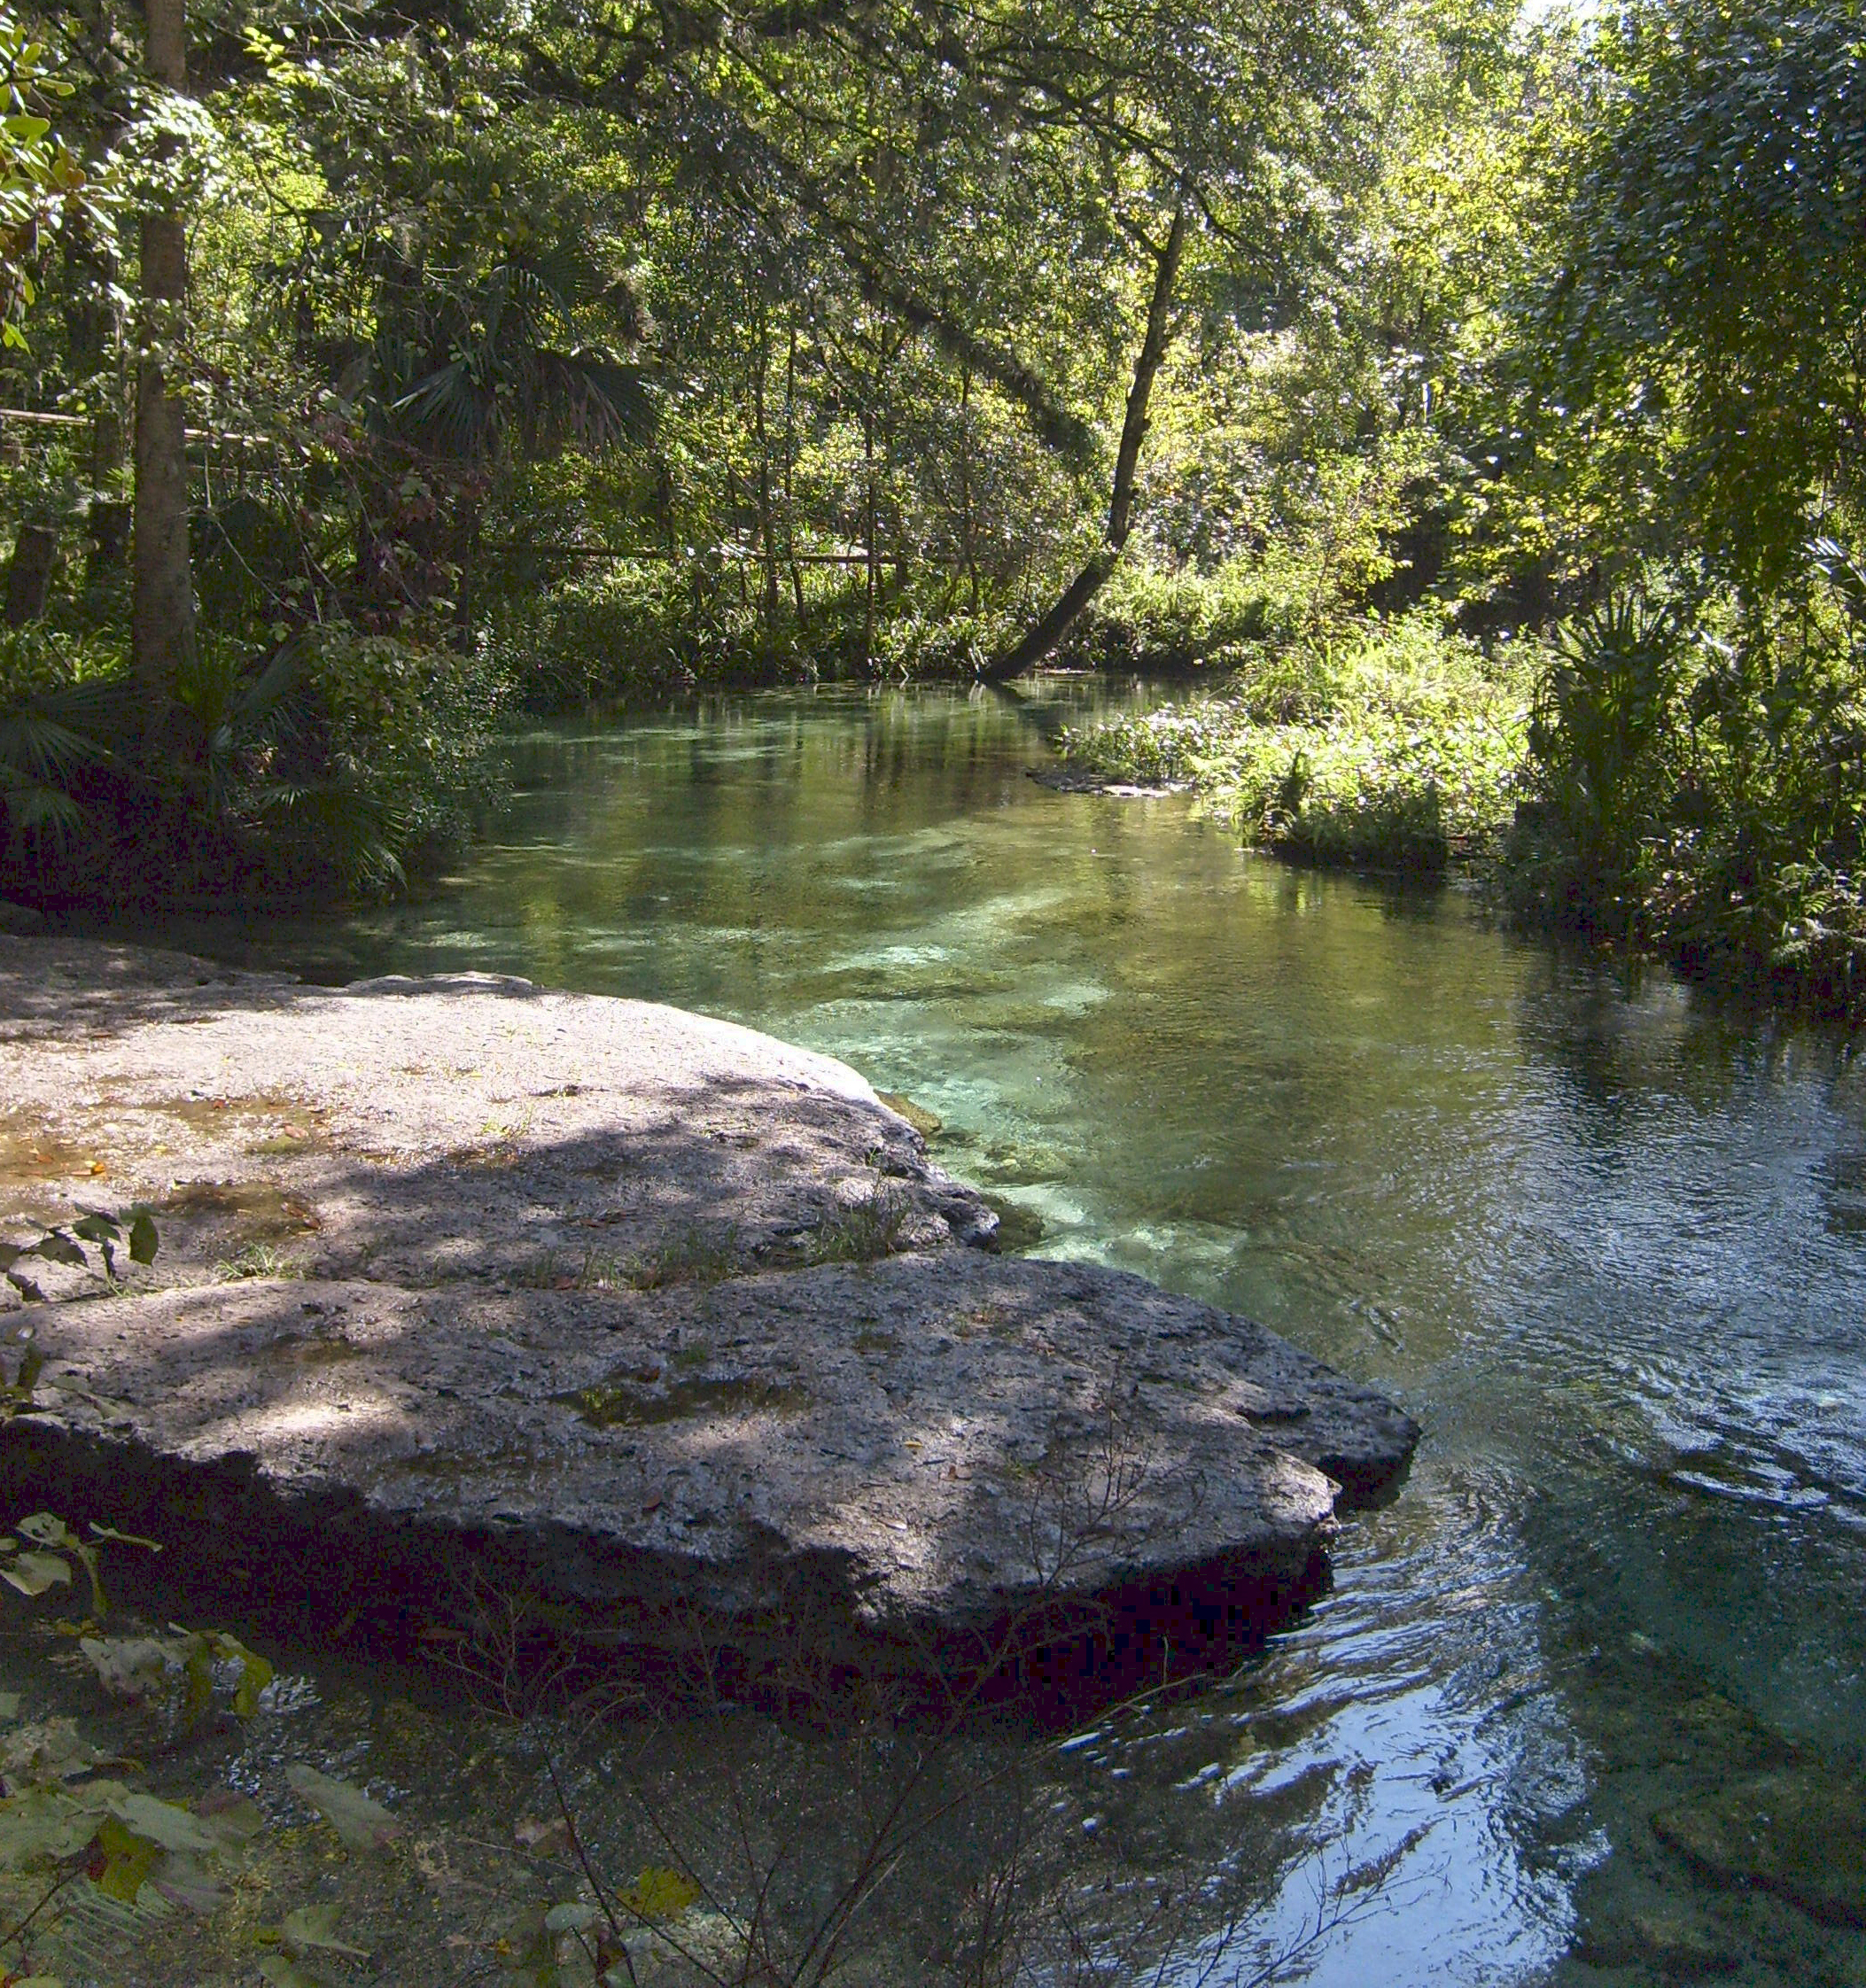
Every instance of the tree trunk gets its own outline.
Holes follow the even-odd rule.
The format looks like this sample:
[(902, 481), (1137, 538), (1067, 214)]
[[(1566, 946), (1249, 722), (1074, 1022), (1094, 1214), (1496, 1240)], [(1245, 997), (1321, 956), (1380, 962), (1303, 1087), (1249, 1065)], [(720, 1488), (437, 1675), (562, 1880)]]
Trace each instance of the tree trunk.
[(761, 312), (757, 345), (753, 398), (755, 438), (758, 453), (758, 504), (759, 533), (764, 576), (763, 615), (767, 626), (774, 629), (779, 615), (780, 592), (770, 451), (766, 414), (766, 387), (769, 357), (768, 330)]
[(797, 335), (794, 319), (789, 325), (786, 365), (785, 446), (783, 486), (786, 521), (785, 536), (798, 632), (803, 633), (805, 622), (805, 603), (801, 567), (796, 556), (796, 519), (794, 474), (796, 459), (795, 403)]
[(67, 351), (71, 369), (93, 408), (91, 449), (88, 477), (94, 493), (109, 489), (124, 461), (121, 364), (122, 329), (115, 298), (119, 272), (114, 251), (82, 211), (66, 228), (65, 254), (70, 295), (65, 309)]
[(54, 528), (42, 524), (20, 524), (8, 571), (4, 617), (7, 626), (18, 628), (41, 618), (45, 611), (58, 562), (58, 533)]
[(971, 373), (968, 366), (961, 371), (961, 445), (960, 463), (961, 540), (964, 567), (969, 581), (971, 611), (976, 616), (981, 611), (982, 595), (976, 557), (976, 540), (972, 485), (972, 437), (969, 408)]
[(866, 605), (862, 658), (865, 668), (873, 656), (876, 616), (878, 579), (878, 558), (874, 419), (872, 410), (865, 409), (862, 417), (865, 470), (865, 527)]
[[(164, 731), (180, 673), (195, 649), (195, 615), (189, 542), (189, 494), (183, 402), (171, 391), (167, 370), (183, 332), (188, 273), (185, 227), (172, 193), (142, 217), (139, 328), (136, 412), (132, 649), (136, 674), (143, 695), (144, 724), (153, 736)], [(144, 0), (146, 70), (152, 81), (176, 94), (187, 89), (184, 0)]]
[(1166, 243), (1155, 253), (1155, 276), (1142, 344), (1136, 362), (1124, 415), (1104, 540), (1055, 602), (1015, 646), (993, 660), (982, 673), (994, 681), (1016, 675), (1048, 656), (1114, 570), (1131, 532), (1134, 489), (1141, 447), (1148, 423), (1148, 406), (1155, 380), (1170, 342), (1172, 299), (1184, 247), (1187, 213), (1183, 203), (1175, 213)]

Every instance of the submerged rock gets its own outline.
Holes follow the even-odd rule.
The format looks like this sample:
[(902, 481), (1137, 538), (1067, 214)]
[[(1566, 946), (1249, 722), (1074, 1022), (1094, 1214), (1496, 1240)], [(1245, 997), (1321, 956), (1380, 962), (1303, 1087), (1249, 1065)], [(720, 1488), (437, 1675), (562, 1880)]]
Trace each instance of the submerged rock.
[[(1209, 1661), (1273, 1625), (1318, 1578), (1338, 1507), (1382, 1496), (1404, 1472), (1418, 1431), (1398, 1409), (1250, 1323), (1094, 1266), (1008, 1260), (957, 1244), (991, 1238), (991, 1211), (927, 1162), (920, 1137), (844, 1065), (678, 1011), (475, 978), (319, 990), (64, 944), (50, 951), (88, 1030), (42, 1029), (48, 999), (27, 945), (0, 952), (0, 1054), (16, 1109), (11, 1212), (44, 1221), (70, 1169), (106, 1167), (112, 1195), (161, 1206), (167, 1286), (31, 1309), (41, 1360), (21, 1412), (0, 1428), (0, 1496), (168, 1540), (191, 1578), (257, 1611), (410, 1646), (480, 1635), (490, 1604), (536, 1641), (730, 1666), (760, 1679), (855, 1670), (1093, 1694)], [(237, 1246), (265, 1276), (225, 1281)]]
[(1866, 1928), (1866, 1783), (1808, 1763), (1774, 1773), (1742, 1778), (1654, 1815), (1655, 1833), (1713, 1882), (1769, 1890), (1823, 1923)]

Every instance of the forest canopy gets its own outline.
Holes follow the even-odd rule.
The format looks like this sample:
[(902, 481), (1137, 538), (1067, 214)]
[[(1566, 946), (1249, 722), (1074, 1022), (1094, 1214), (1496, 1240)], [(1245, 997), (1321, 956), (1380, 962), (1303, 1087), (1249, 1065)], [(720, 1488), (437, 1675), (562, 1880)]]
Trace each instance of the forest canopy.
[(121, 899), (389, 889), (459, 833), (496, 714), (685, 684), (940, 673), (999, 679), (1042, 661), (1205, 672), (1193, 705), (1077, 745), (1086, 759), (1201, 783), (1257, 838), (1313, 855), (1431, 866), (1488, 848), (1505, 852), (1518, 907), (1852, 998), (1861, 793), (1862, 115), (1858, 8), (1655, 0), (1574, 16), (1466, 0), (1450, 5), (780, 0), (744, 8), (473, 0), (413, 6), (9, 1), (0, 23), (9, 93), (0, 192), (8, 583), (0, 771), (14, 894)]

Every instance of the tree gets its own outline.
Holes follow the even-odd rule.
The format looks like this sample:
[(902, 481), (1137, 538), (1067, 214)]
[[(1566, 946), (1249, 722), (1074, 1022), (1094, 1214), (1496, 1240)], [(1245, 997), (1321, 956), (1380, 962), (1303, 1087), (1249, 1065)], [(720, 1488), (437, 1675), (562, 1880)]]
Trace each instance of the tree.
[[(151, 188), (140, 226), (140, 299), (136, 411), (132, 653), (148, 737), (160, 737), (183, 672), (195, 654), (196, 613), (190, 548), (189, 491), (184, 408), (174, 379), (185, 324), (189, 268), (185, 223), (173, 178)], [(151, 82), (173, 97), (186, 95), (187, 74), (184, 0), (144, 0), (145, 69)], [(157, 172), (176, 158), (179, 142), (171, 132), (158, 140)]]
[(84, 173), (51, 123), (49, 97), (69, 95), (70, 86), (49, 69), (44, 48), (7, 6), (0, 5), (0, 337), (7, 346), (24, 347), (19, 321), (36, 296), (28, 267), (43, 229), (78, 196), (85, 182)]
[(1866, 457), (1866, 268), (1859, 237), (1866, 200), (1866, 106), (1859, 91), (1866, 35), (1853, 0), (1809, 0), (1790, 11), (1749, 0), (1641, 0), (1604, 39), (1542, 319), (1546, 399), (1583, 410), (1592, 427), (1636, 438), (1665, 465), (1652, 479), (1675, 541), (1681, 507), (1703, 552), (1753, 597), (1780, 585), (1796, 565), (1824, 507), (1861, 502)]

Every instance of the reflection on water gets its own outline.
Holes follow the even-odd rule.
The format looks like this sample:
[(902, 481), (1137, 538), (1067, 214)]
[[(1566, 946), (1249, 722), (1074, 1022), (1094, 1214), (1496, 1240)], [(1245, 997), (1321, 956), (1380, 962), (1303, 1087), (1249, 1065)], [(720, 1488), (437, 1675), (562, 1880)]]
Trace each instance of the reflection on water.
[(1847, 1821), (1866, 1755), (1866, 1094), (1837, 1044), (1719, 1023), (1663, 980), (1637, 988), (1489, 928), (1456, 892), (1412, 897), (1248, 858), (1181, 801), (1056, 795), (1024, 777), (1060, 711), (1104, 693), (1056, 684), (1028, 702), (939, 693), (768, 696), (525, 742), (518, 806), (439, 899), (350, 924), (211, 939), (321, 975), (477, 967), (694, 1006), (836, 1053), (939, 1116), (942, 1161), (1041, 1220), (1043, 1253), (1099, 1257), (1248, 1313), (1402, 1399), (1427, 1430), (1410, 1488), (1342, 1536), (1333, 1590), (1244, 1673), (1194, 1701), (1131, 1718), (1055, 1757), (1050, 1809), (1081, 1837), (1082, 1912), (1178, 1869), (1231, 1873), (1225, 1908), (1171, 1923), (1161, 1980), (1244, 1980), (1278, 1952), (1317, 1983), (1697, 1979), (1866, 1981), (1866, 1871)]

